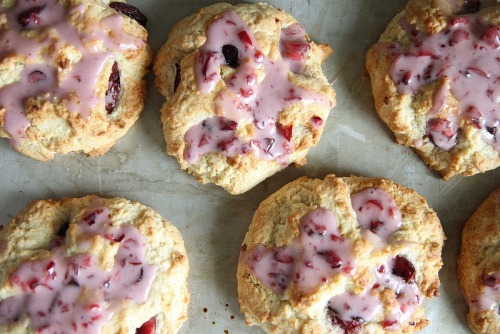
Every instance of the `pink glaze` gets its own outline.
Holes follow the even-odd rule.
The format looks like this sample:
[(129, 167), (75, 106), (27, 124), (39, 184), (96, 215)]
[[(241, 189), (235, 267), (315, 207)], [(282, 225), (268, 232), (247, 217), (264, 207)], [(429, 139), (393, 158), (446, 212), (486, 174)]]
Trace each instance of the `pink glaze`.
[(352, 275), (355, 269), (351, 243), (341, 237), (338, 228), (335, 217), (331, 211), (323, 208), (318, 208), (313, 210), (301, 219), (300, 232), (299, 237), (293, 240), (290, 245), (282, 247), (269, 249), (260, 243), (244, 261), (262, 283), (278, 293), (283, 293), (293, 282), (301, 291), (307, 291), (313, 289), (326, 282), (332, 276), (336, 274)]
[[(11, 276), (11, 283), (18, 293), (0, 302), (0, 324), (4, 325), (18, 321), (25, 313), (29, 319), (31, 327), (39, 333), (65, 333), (69, 331), (81, 333), (99, 333), (101, 325), (109, 320), (115, 310), (119, 309), (125, 300), (130, 300), (136, 303), (144, 303), (149, 293), (151, 283), (155, 275), (156, 267), (146, 263), (145, 255), (146, 251), (145, 239), (134, 226), (128, 225), (113, 228), (108, 208), (100, 207), (87, 211), (77, 225), (84, 234), (97, 235), (108, 240), (111, 244), (119, 243), (112, 270), (102, 270), (95, 256), (85, 253), (70, 256), (66, 255), (67, 250), (62, 246), (54, 248), (47, 259), (23, 262)], [(83, 249), (89, 242), (82, 242), (78, 246)]]
[(344, 321), (351, 321), (353, 320), (362, 323), (372, 321), (376, 315), (382, 310), (382, 304), (378, 298), (371, 296), (369, 292), (367, 292), (361, 295), (357, 295), (351, 292), (347, 291), (328, 300), (328, 306), (335, 315)]
[(487, 311), (491, 310), (499, 305), (500, 299), (500, 272), (496, 272), (488, 276), (484, 281), (481, 287), (481, 292), (477, 299), (469, 301), (469, 306), (477, 311)]
[[(96, 80), (104, 65), (112, 56), (111, 51), (136, 49), (146, 42), (122, 32), (121, 27), (123, 19), (119, 14), (105, 18), (95, 26), (90, 25), (83, 31), (79, 31), (69, 23), (69, 18), (73, 15), (82, 15), (87, 6), (81, 5), (70, 8), (66, 8), (56, 0), (18, 0), (16, 6), (7, 10), (2, 8), (0, 13), (6, 13), (10, 30), (0, 35), (0, 44), (5, 46), (0, 52), (0, 56), (5, 57), (19, 55), (26, 57), (26, 68), (22, 71), (20, 80), (0, 89), (0, 105), (6, 106), (5, 128), (11, 137), (11, 143), (15, 145), (24, 137), (29, 123), (24, 110), (24, 104), (27, 98), (38, 97), (48, 101), (63, 100), (71, 112), (76, 112), (85, 118), (90, 118), (90, 109), (99, 104), (104, 104), (104, 98), (97, 95), (95, 88)], [(57, 50), (67, 44), (72, 45), (81, 52), (82, 58), (68, 70), (64, 70), (53, 65), (47, 65), (55, 62), (51, 53), (41, 60), (44, 64), (37, 64), (42, 49), (54, 48)], [(36, 24), (31, 22), (24, 28), (18, 21), (19, 15), (35, 7), (42, 7), (38, 15), (39, 19)], [(25, 37), (25, 30), (43, 30), (59, 37), (58, 42), (48, 37), (39, 41)], [(28, 77), (32, 72), (28, 68), (44, 68), (44, 73), (47, 79), (34, 85), (30, 81)], [(95, 44), (102, 45), (109, 51), (102, 51), (95, 47), (88, 47)], [(54, 76), (57, 71), (64, 71), (58, 77)]]
[(380, 237), (382, 240), (387, 241), (401, 226), (402, 221), (401, 214), (393, 198), (385, 191), (379, 188), (367, 188), (352, 195), (351, 198), (352, 205), (355, 211), (358, 222), (361, 227), (369, 230)]
[[(294, 102), (299, 101), (304, 104), (316, 103), (332, 107), (332, 103), (319, 94), (309, 92), (294, 85), (289, 81), (290, 63), (282, 59), (273, 60), (266, 57), (259, 49), (251, 30), (234, 11), (229, 11), (207, 28), (207, 42), (200, 48), (195, 70), (197, 83), (201, 93), (206, 94), (211, 92), (221, 79), (220, 66), (226, 62), (221, 48), (225, 45), (231, 45), (238, 49), (238, 66), (235, 73), (224, 79), (226, 87), (218, 93), (215, 102), (215, 107), (218, 117), (235, 122), (237, 126), (250, 123), (254, 126), (254, 134), (250, 134), (250, 139), (239, 138), (235, 129), (225, 130), (215, 126), (205, 126), (201, 122), (191, 127), (185, 135), (187, 146), (183, 157), (189, 162), (195, 162), (204, 154), (215, 152), (231, 157), (253, 151), (257, 157), (263, 160), (278, 160), (285, 165), (289, 163), (286, 158), (294, 149), (291, 139), (293, 126), (282, 126), (278, 121), (280, 112)], [(300, 40), (304, 39), (305, 34), (299, 25), (294, 26), (289, 34)], [(293, 62), (295, 67), (302, 66), (304, 58)], [(218, 123), (217, 118), (208, 118), (208, 123)], [(315, 128), (323, 125), (322, 121), (314, 123)], [(259, 80), (259, 72), (263, 72), (265, 76)], [(228, 140), (232, 145), (227, 145)]]
[[(398, 91), (405, 94), (416, 94), (423, 86), (442, 78), (448, 78), (449, 86), (445, 85), (434, 95), (434, 105), (427, 115), (428, 123), (427, 133), (438, 147), (447, 151), (451, 150), (456, 144), (458, 125), (461, 119), (468, 119), (478, 128), (483, 130), (483, 138), (500, 152), (500, 141), (496, 130), (500, 119), (500, 110), (497, 105), (500, 100), (500, 33), (499, 28), (486, 22), (474, 15), (454, 16), (448, 26), (440, 32), (429, 36), (418, 31), (404, 19), (400, 21), (402, 26), (407, 32), (411, 40), (411, 44), (408, 50), (404, 50), (398, 44), (389, 46), (390, 52), (396, 57), (391, 70), (391, 77), (396, 82)], [(457, 98), (460, 114), (454, 117), (442, 116), (436, 121), (437, 115), (441, 113), (447, 104), (445, 97), (450, 93)]]

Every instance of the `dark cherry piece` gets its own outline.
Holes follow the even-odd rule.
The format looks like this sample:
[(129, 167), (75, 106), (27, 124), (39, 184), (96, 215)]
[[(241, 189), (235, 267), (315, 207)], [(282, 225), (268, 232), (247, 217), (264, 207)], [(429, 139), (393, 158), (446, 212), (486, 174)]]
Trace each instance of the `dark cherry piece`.
[(292, 137), (293, 131), (293, 127), (292, 125), (284, 126), (279, 123), (276, 123), (279, 133), (289, 142), (290, 142)]
[(43, 10), (45, 6), (37, 6), (29, 9), (19, 15), (17, 20), (18, 22), (22, 27), (26, 27), (31, 24), (33, 25), (37, 25), (40, 23), (40, 19), (39, 15), (42, 10)]
[(109, 6), (119, 12), (133, 19), (139, 23), (140, 25), (145, 26), (147, 22), (147, 17), (135, 7), (131, 5), (121, 2), (111, 2)]
[(153, 317), (146, 322), (139, 328), (136, 329), (136, 334), (154, 334), (156, 330), (156, 317)]
[(175, 74), (174, 85), (174, 93), (175, 93), (180, 83), (181, 78), (180, 73), (180, 64), (176, 63), (175, 62), (176, 76)]
[(237, 68), (239, 65), (239, 59), (238, 57), (239, 53), (238, 49), (234, 46), (229, 44), (222, 46), (222, 52), (226, 62), (229, 66), (233, 68)]
[(291, 41), (288, 41), (284, 42), (284, 49), (285, 57), (295, 61), (303, 61), (306, 57), (310, 49), (310, 45), (307, 43), (297, 42)]
[(115, 62), (112, 67), (112, 71), (109, 78), (108, 88), (105, 95), (105, 108), (108, 113), (112, 112), (119, 98), (120, 92), (121, 94), (120, 73), (119, 68), (117, 62)]
[(33, 71), (28, 75), (28, 79), (29, 83), (34, 84), (38, 82), (46, 80), (46, 76), (43, 72), (39, 71)]
[(350, 321), (346, 321), (339, 318), (336, 312), (330, 307), (328, 307), (327, 313), (331, 320), (331, 322), (334, 326), (338, 326), (342, 328), (344, 332), (344, 334), (357, 334), (361, 333), (363, 325), (362, 322), (362, 319), (359, 319), (360, 321), (354, 319)]
[(405, 282), (409, 284), (414, 283), (415, 279), (415, 269), (412, 263), (408, 261), (405, 257), (398, 255), (397, 257), (396, 255), (394, 267), (392, 270), (392, 273), (397, 276), (402, 277)]

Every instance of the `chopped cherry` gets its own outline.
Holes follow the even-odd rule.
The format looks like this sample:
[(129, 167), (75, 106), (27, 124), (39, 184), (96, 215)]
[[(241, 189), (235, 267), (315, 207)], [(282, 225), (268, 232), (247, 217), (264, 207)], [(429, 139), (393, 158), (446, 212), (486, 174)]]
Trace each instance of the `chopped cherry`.
[(383, 324), (382, 322), (382, 327), (385, 329), (389, 328), (390, 327), (391, 327), (397, 323), (397, 321), (395, 320), (384, 320)]
[(220, 118), (220, 130), (224, 131), (228, 131), (232, 130), (233, 131), (237, 129), (238, 125), (238, 123), (234, 121), (225, 119), (224, 118)]
[(174, 93), (175, 93), (179, 85), (181, 80), (180, 69), (180, 64), (176, 63), (175, 64), (176, 73), (175, 75), (174, 84), (173, 89), (174, 87)]
[(392, 274), (393, 274), (402, 278), (405, 282), (409, 284), (414, 283), (415, 279), (415, 269), (412, 263), (408, 261), (405, 257), (398, 255), (395, 259), (394, 267), (392, 270)]
[(440, 118), (434, 118), (429, 120), (428, 124), (431, 132), (439, 132), (443, 134), (446, 138), (450, 139), (455, 135), (455, 131), (453, 130), (451, 122), (449, 120)]
[(403, 77), (402, 82), (404, 85), (408, 85), (411, 81), (411, 72), (408, 71), (407, 73), (406, 71)]
[(303, 61), (306, 57), (310, 49), (310, 45), (307, 43), (298, 42), (292, 41), (285, 41), (284, 44), (284, 55), (285, 57), (295, 61)]
[(340, 319), (333, 309), (332, 310), (329, 306), (328, 308), (328, 312), (327, 312), (331, 320), (331, 322), (334, 326), (338, 326), (342, 328), (344, 333), (345, 334), (357, 334), (361, 333), (362, 329), (363, 326), (361, 321), (355, 320), (347, 321)]
[(279, 251), (275, 251), (273, 254), (273, 259), (281, 263), (285, 263), (290, 264), (288, 263), (293, 263), (294, 259), (293, 257), (289, 255)]
[(293, 127), (292, 125), (284, 126), (282, 124), (278, 123), (276, 123), (277, 128), (280, 134), (289, 142), (290, 142), (292, 137), (293, 131)]
[(229, 44), (222, 46), (222, 53), (224, 57), (226, 62), (229, 66), (233, 68), (237, 68), (239, 65), (239, 59), (238, 57), (239, 53), (238, 49), (234, 46)]
[(450, 24), (453, 26), (462, 26), (468, 24), (470, 21), (468, 17), (461, 16), (457, 16), (453, 18)]
[(239, 35), (240, 40), (245, 44), (252, 46), (253, 44), (253, 43), (250, 37), (246, 31), (244, 30), (240, 32), (239, 31), (238, 37)]
[(323, 119), (321, 117), (317, 116), (313, 116), (310, 120), (314, 125), (314, 126), (319, 127), (323, 124)]
[(117, 62), (113, 62), (112, 71), (109, 78), (108, 88), (105, 95), (105, 108), (108, 113), (111, 113), (115, 107), (118, 100), (121, 92), (120, 73), (119, 68)]
[(491, 26), (484, 34), (481, 39), (488, 45), (494, 49), (498, 49), (500, 46), (500, 29), (496, 26)]
[(138, 22), (140, 25), (145, 26), (147, 22), (147, 17), (135, 7), (131, 5), (127, 4), (123, 2), (111, 2), (109, 5), (110, 7), (123, 14)]
[(46, 6), (37, 6), (27, 10), (19, 15), (17, 20), (22, 27), (26, 27), (30, 25), (36, 25), (40, 24), (40, 17), (39, 15), (44, 8)]
[(463, 41), (471, 39), (470, 38), (470, 36), (468, 32), (462, 29), (458, 29), (454, 31), (453, 31), (452, 35), (450, 39), (449, 44), (451, 46), (458, 44)]
[(495, 275), (490, 275), (484, 278), (484, 284), (489, 287), (494, 287), (499, 284), (500, 284), (500, 278), (495, 277)]
[(331, 266), (331, 267), (335, 269), (341, 267), (343, 262), (336, 252), (332, 251), (326, 251), (322, 252), (318, 252), (318, 255), (322, 255), (325, 259), (325, 261), (329, 263)]
[(42, 72), (37, 70), (32, 72), (28, 75), (28, 82), (32, 84), (38, 83), (38, 82), (47, 80), (46, 79), (46, 75)]
[(370, 224), (370, 228), (369, 228), (373, 233), (377, 233), (376, 232), (381, 225), (384, 225), (384, 223), (380, 221), (372, 221)]
[(236, 137), (232, 137), (234, 138), (228, 140), (222, 141), (217, 144), (217, 147), (223, 151), (227, 151), (236, 143), (234, 142), (238, 139)]
[(153, 317), (146, 322), (139, 328), (136, 329), (136, 334), (154, 334), (156, 330), (156, 317)]

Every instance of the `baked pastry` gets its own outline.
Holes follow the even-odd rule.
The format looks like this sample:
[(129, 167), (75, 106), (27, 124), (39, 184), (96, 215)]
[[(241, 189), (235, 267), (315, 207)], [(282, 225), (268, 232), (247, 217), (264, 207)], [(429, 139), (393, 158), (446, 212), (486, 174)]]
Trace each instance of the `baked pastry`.
[(332, 51), (328, 46), (312, 42), (300, 24), (291, 15), (263, 3), (233, 5), (222, 3), (207, 7), (177, 23), (170, 32), (168, 40), (160, 49), (155, 59), (154, 66), (157, 86), (167, 100), (160, 111), (167, 147), (167, 153), (176, 157), (182, 169), (186, 170), (203, 183), (211, 182), (223, 187), (232, 194), (240, 194), (292, 163), (299, 166), (304, 164), (307, 151), (318, 142), (330, 109), (335, 104), (335, 95), (321, 70), (321, 64)]
[(476, 333), (500, 333), (500, 247), (499, 243), (500, 237), (500, 189), (492, 193), (479, 207), (465, 225), (462, 235), (462, 244), (458, 262), (458, 277), (469, 308), (467, 317), (470, 328)]
[(438, 272), (442, 265), (441, 255), (444, 234), (436, 213), (428, 207), (425, 199), (412, 190), (385, 179), (354, 177), (338, 178), (330, 174), (324, 180), (301, 178), (288, 184), (262, 202), (256, 212), (242, 245), (237, 273), (239, 301), (248, 325), (258, 325), (268, 333), (395, 333), (411, 333), (424, 328), (427, 324), (421, 304), (424, 297), (432, 297), (438, 294), (439, 283)]
[(500, 133), (497, 128), (500, 117), (497, 101), (500, 96), (500, 89), (497, 81), (500, 76), (497, 60), (500, 55), (500, 6), (494, 6), (478, 11), (482, 2), (473, 1), (410, 0), (405, 9), (392, 20), (376, 45), (372, 46), (367, 54), (366, 65), (370, 75), (377, 113), (393, 132), (398, 143), (411, 147), (418, 153), (429, 167), (439, 172), (445, 180), (457, 175), (468, 176), (496, 168), (500, 165)]
[(27, 206), (0, 233), (0, 262), (0, 333), (64, 333), (69, 330), (74, 333), (112, 333), (149, 334), (158, 333), (176, 333), (187, 317), (187, 306), (189, 299), (186, 280), (189, 266), (183, 241), (177, 229), (151, 209), (136, 202), (131, 202), (121, 198), (106, 199), (94, 196), (80, 198), (68, 198), (57, 201), (47, 200), (37, 201)]
[(137, 119), (143, 107), (145, 94), (145, 82), (143, 78), (152, 59), (151, 51), (147, 43), (147, 31), (140, 23), (145, 24), (145, 17), (136, 8), (122, 2), (70, 0), (20, 0), (16, 1), (3, 1), (0, 7), (0, 42), (2, 46), (0, 53), (0, 137), (9, 138), (11, 145), (21, 153), (38, 160), (50, 160), (57, 153), (82, 152), (90, 156), (101, 155), (108, 151), (118, 138), (124, 135)]

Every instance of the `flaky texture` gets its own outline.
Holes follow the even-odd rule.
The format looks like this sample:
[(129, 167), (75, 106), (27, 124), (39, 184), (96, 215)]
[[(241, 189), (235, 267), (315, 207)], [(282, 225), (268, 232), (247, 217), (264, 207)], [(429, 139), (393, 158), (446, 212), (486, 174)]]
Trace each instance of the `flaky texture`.
[[(418, 154), (429, 167), (440, 173), (443, 179), (447, 180), (458, 175), (469, 176), (496, 168), (500, 165), (500, 159), (499, 154), (492, 145), (484, 140), (483, 129), (468, 117), (459, 117), (457, 138), (456, 145), (449, 151), (442, 149), (435, 145), (427, 133), (426, 117), (435, 107), (435, 99), (442, 90), (448, 90), (447, 96), (442, 97), (447, 107), (436, 117), (444, 117), (462, 114), (468, 110), (459, 110), (457, 97), (452, 94), (449, 90), (451, 78), (442, 77), (425, 85), (416, 94), (409, 94), (399, 93), (390, 73), (391, 69), (397, 58), (391, 56), (390, 49), (385, 46), (400, 44), (404, 50), (408, 49), (411, 37), (400, 23), (402, 18), (406, 18), (409, 23), (416, 27), (417, 31), (430, 35), (436, 34), (444, 30), (454, 17), (454, 13), (460, 13), (460, 9), (451, 7), (456, 2), (437, 0), (410, 0), (405, 9), (394, 17), (380, 38), (378, 43), (370, 48), (366, 56), (366, 66), (371, 78), (372, 90), (375, 102), (375, 107), (379, 116), (394, 134), (397, 143), (410, 147)], [(498, 25), (499, 21), (500, 7), (496, 6), (480, 11), (476, 15), (491, 24)]]
[(462, 233), (462, 240), (461, 251), (458, 260), (458, 273), (460, 284), (466, 300), (469, 304), (469, 312), (467, 316), (470, 328), (476, 333), (496, 333), (500, 332), (500, 317), (498, 311), (498, 304), (490, 310), (482, 310), (474, 306), (472, 301), (477, 301), (485, 288), (484, 279), (491, 274), (500, 271), (500, 225), (499, 221), (500, 213), (500, 190), (496, 190), (484, 201), (467, 222)]
[[(96, 81), (93, 88), (94, 95), (91, 99), (96, 101), (81, 115), (73, 106), (89, 102), (90, 97), (79, 95), (80, 89), (73, 91), (71, 87), (57, 88), (70, 94), (47, 98), (46, 91), (25, 98), (22, 102), (22, 112), (26, 115), (28, 126), (20, 138), (16, 138), (6, 129), (6, 117), (9, 107), (0, 103), (0, 137), (9, 138), (14, 149), (34, 159), (43, 161), (53, 159), (55, 154), (66, 154), (72, 152), (80, 152), (92, 157), (106, 153), (128, 130), (135, 122), (143, 108), (146, 87), (143, 79), (152, 60), (152, 54), (147, 42), (147, 30), (130, 17), (116, 11), (107, 5), (111, 1), (61, 0), (63, 6), (83, 11), (78, 15), (74, 12), (69, 21), (69, 26), (63, 28), (62, 32), (69, 40), (65, 39), (52, 27), (33, 29), (23, 33), (30, 41), (48, 41), (44, 39), (47, 34), (54, 37), (31, 58), (26, 54), (11, 52), (0, 61), (0, 91), (8, 86), (19, 82), (23, 69), (29, 66), (48, 66), (57, 73), (59, 85), (78, 66), (81, 59), (91, 63), (92, 53), (85, 56), (85, 52), (107, 53), (108, 57), (95, 78), (89, 78)], [(114, 62), (118, 64), (121, 88), (117, 102), (112, 110), (105, 110), (105, 98)], [(113, 31), (108, 29), (105, 22), (113, 15), (119, 15), (123, 18), (121, 26), (115, 26)], [(4, 13), (0, 15), (0, 35), (9, 33), (11, 29)], [(3, 1), (0, 10), (5, 11), (15, 5), (15, 1)], [(81, 35), (77, 43), (72, 37), (73, 28)], [(117, 33), (125, 34), (127, 40), (117, 41)], [(100, 34), (117, 44), (110, 48), (110, 41), (104, 41)]]
[[(237, 274), (239, 303), (249, 325), (258, 325), (268, 333), (345, 333), (342, 328), (333, 324), (327, 313), (327, 304), (330, 299), (347, 291), (359, 294), (369, 285), (373, 284), (373, 269), (384, 263), (386, 258), (402, 254), (414, 265), (416, 272), (416, 283), (424, 297), (438, 296), (439, 281), (438, 272), (442, 265), (441, 254), (444, 238), (444, 234), (436, 213), (428, 207), (425, 199), (414, 191), (385, 179), (358, 177), (339, 178), (329, 174), (324, 180), (302, 177), (288, 184), (262, 202), (256, 212), (243, 242)], [(279, 247), (287, 245), (298, 236), (300, 219), (313, 210), (320, 207), (330, 210), (336, 218), (340, 234), (343, 239), (352, 242), (356, 268), (353, 277), (339, 273), (335, 274), (318, 287), (306, 293), (290, 288), (282, 294), (278, 294), (264, 285), (246, 265), (244, 259), (261, 243), (267, 248)], [(351, 195), (370, 187), (381, 188), (393, 197), (402, 215), (402, 226), (393, 234), (384, 247), (378, 248), (362, 235), (351, 201)], [(428, 322), (425, 317), (421, 304), (407, 323), (401, 324), (398, 330), (390, 331), (392, 333), (412, 333), (425, 327)], [(386, 333), (382, 326), (383, 311), (374, 320), (365, 324), (360, 333)], [(386, 302), (391, 298), (392, 291), (386, 290), (377, 297)]]
[[(264, 3), (231, 5), (222, 3), (207, 7), (177, 23), (170, 32), (168, 40), (160, 49), (155, 59), (154, 66), (157, 87), (167, 100), (160, 111), (167, 145), (167, 154), (175, 156), (180, 164), (181, 168), (194, 175), (199, 182), (204, 183), (212, 182), (224, 188), (233, 195), (243, 193), (293, 162), (297, 166), (305, 165), (305, 157), (310, 147), (317, 143), (324, 128), (324, 123), (317, 129), (308, 122), (314, 115), (326, 121), (330, 107), (335, 104), (335, 92), (329, 85), (321, 69), (321, 65), (332, 51), (327, 45), (316, 44), (308, 39), (310, 50), (304, 62), (302, 74), (288, 73), (288, 80), (297, 86), (318, 94), (324, 97), (330, 105), (292, 103), (279, 113), (278, 121), (288, 126), (293, 126), (293, 134), (291, 141), (295, 148), (294, 152), (287, 156), (286, 162), (273, 160), (269, 161), (259, 159), (252, 151), (232, 157), (227, 157), (220, 153), (210, 153), (203, 155), (197, 162), (188, 162), (183, 155), (187, 146), (185, 139), (186, 132), (194, 125), (209, 117), (217, 116), (214, 104), (218, 93), (225, 89), (226, 85), (223, 80), (219, 81), (214, 90), (207, 94), (202, 94), (197, 85), (195, 70), (195, 64), (201, 47), (207, 39), (205, 32), (210, 23), (231, 9), (247, 24), (254, 35), (260, 51), (272, 60), (281, 59), (279, 48), (281, 30), (297, 22), (291, 15)], [(235, 72), (226, 65), (222, 65), (220, 70), (224, 78)], [(176, 79), (176, 66), (180, 67), (180, 81), (174, 92), (174, 83)]]
[[(105, 207), (109, 209), (110, 217), (113, 227), (132, 225), (144, 236), (146, 243), (146, 251), (145, 258), (148, 264), (156, 266), (156, 270), (146, 302), (142, 304), (137, 304), (130, 300), (124, 300), (119, 309), (115, 309), (109, 321), (101, 327), (101, 333), (106, 334), (126, 333), (135, 334), (136, 329), (151, 318), (156, 317), (156, 333), (176, 333), (187, 318), (187, 307), (190, 299), (187, 287), (187, 278), (189, 265), (183, 241), (178, 229), (150, 208), (143, 205), (120, 198), (101, 198), (93, 195), (81, 198), (65, 198), (59, 201), (49, 200), (35, 201), (24, 208), (0, 233), (1, 252), (0, 257), (0, 299), (5, 299), (17, 291), (10, 281), (12, 274), (23, 261), (44, 259), (50, 256), (54, 240), (67, 228), (62, 245), (66, 250), (66, 257), (78, 254), (91, 254), (105, 267), (117, 250), (110, 241), (99, 235), (90, 236), (82, 231), (78, 224), (84, 214), (90, 209), (97, 207)], [(16, 322), (9, 325), (0, 325), (0, 333), (22, 334), (36, 333), (30, 325), (29, 318), (25, 315)], [(81, 240), (93, 240), (89, 248), (83, 253)]]

